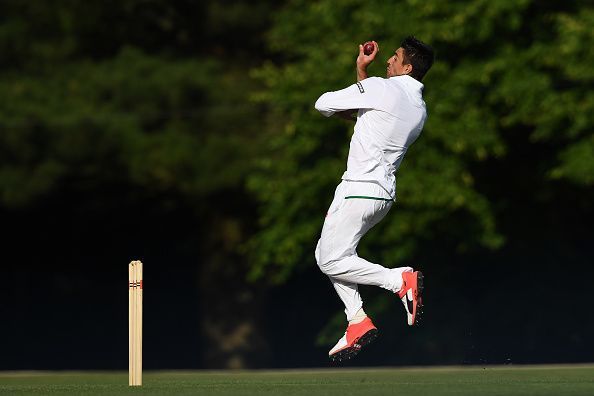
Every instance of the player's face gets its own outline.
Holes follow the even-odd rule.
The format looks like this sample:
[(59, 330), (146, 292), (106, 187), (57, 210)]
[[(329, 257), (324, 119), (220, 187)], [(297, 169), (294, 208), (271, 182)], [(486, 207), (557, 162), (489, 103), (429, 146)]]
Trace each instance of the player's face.
[(404, 65), (402, 60), (404, 59), (403, 54), (404, 49), (400, 46), (395, 52), (393, 56), (388, 59), (387, 64), (387, 77), (400, 76), (400, 75), (409, 74), (413, 67), (410, 64)]

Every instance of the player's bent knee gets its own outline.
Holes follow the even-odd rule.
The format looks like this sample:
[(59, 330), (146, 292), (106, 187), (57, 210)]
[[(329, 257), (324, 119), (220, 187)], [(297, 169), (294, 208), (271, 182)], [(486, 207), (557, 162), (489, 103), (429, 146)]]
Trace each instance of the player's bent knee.
[(320, 259), (321, 255), (320, 246), (320, 242), (318, 241), (315, 251), (314, 255), (315, 255), (316, 262), (319, 266), (321, 262)]
[(335, 273), (336, 267), (336, 261), (333, 260), (329, 260), (324, 262), (318, 263), (318, 266), (322, 272), (326, 275), (331, 276)]
[(334, 253), (330, 252), (326, 249), (321, 249), (321, 239), (316, 246), (315, 255), (316, 260), (317, 264), (322, 272), (327, 275), (331, 275), (336, 267), (336, 262), (341, 258)]
[(329, 271), (330, 266), (329, 263), (319, 263), (318, 261), (318, 266), (322, 273), (329, 275), (330, 269)]
[(330, 263), (331, 261), (325, 256), (327, 255), (322, 255), (320, 249), (316, 249), (315, 255), (316, 261), (317, 264), (322, 272), (326, 273), (326, 269)]

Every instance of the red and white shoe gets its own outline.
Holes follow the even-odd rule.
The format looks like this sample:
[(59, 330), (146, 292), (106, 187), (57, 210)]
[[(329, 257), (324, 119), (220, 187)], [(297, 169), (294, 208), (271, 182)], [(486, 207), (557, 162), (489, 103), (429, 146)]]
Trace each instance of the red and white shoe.
[(362, 322), (349, 325), (344, 335), (329, 352), (329, 357), (332, 361), (337, 362), (350, 359), (356, 355), (362, 348), (374, 340), (378, 336), (378, 331), (368, 316)]
[(402, 302), (407, 313), (407, 319), (408, 325), (412, 326), (419, 323), (419, 320), (422, 313), (423, 304), (422, 303), (423, 281), (423, 275), (419, 270), (414, 272), (406, 272), (402, 273), (403, 283), (401, 290), (397, 293)]

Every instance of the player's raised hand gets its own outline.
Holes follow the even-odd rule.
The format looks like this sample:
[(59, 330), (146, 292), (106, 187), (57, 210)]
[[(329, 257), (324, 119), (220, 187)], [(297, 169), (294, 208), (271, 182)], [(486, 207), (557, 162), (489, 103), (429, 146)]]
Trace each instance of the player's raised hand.
[(370, 41), (359, 45), (359, 54), (357, 58), (357, 69), (366, 69), (368, 65), (372, 63), (376, 56), (379, 51), (379, 44), (375, 41)]

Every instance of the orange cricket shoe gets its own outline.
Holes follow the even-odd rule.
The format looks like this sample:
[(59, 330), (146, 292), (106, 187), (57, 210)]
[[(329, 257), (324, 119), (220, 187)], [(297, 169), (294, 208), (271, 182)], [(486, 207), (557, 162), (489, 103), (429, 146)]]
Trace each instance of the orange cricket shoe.
[(418, 324), (422, 311), (423, 306), (422, 302), (423, 282), (423, 275), (419, 270), (414, 272), (404, 272), (402, 275), (403, 281), (403, 285), (400, 291), (397, 293), (402, 302), (407, 313), (407, 321), (410, 326)]
[(329, 358), (334, 362), (338, 362), (350, 359), (356, 355), (362, 348), (374, 340), (378, 336), (378, 331), (369, 317), (366, 317), (362, 322), (349, 325), (344, 335), (329, 352)]

